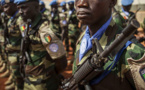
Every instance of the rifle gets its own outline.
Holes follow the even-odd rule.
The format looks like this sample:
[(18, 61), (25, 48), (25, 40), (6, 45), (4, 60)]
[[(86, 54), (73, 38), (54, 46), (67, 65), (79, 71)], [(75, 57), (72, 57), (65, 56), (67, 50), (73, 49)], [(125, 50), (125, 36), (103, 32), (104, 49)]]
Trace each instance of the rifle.
[(31, 19), (27, 19), (27, 26), (25, 31), (24, 32), (24, 38), (22, 35), (23, 38), (21, 42), (21, 48), (20, 52), (21, 54), (19, 58), (20, 59), (20, 63), (21, 67), (20, 65), (21, 71), (23, 73), (21, 73), (24, 78), (25, 76), (25, 72), (24, 68), (25, 70), (25, 65), (27, 62), (28, 61), (32, 62), (30, 61), (32, 61), (29, 55), (28, 51), (30, 43), (29, 34), (28, 35), (29, 29), (29, 27), (31, 23)]
[[(62, 82), (62, 86), (63, 90), (75, 90), (79, 85), (83, 85), (84, 86), (86, 90), (91, 90), (91, 88), (89, 84), (89, 81), (96, 77), (98, 77), (103, 71), (103, 67), (108, 60), (107, 57), (111, 54), (113, 56), (115, 56), (117, 52), (121, 49), (130, 38), (135, 31), (139, 26), (139, 24), (136, 20), (132, 20), (130, 24), (124, 28), (124, 29), (120, 35), (112, 42), (112, 44), (107, 47), (106, 47), (104, 51), (103, 50), (98, 40), (96, 38), (94, 41), (97, 48), (99, 48), (99, 51), (101, 51), (97, 54), (98, 53), (94, 53), (88, 56), (86, 60), (79, 66), (78, 67), (76, 71), (73, 76), (69, 79), (68, 80), (64, 80), (64, 82)], [(96, 50), (95, 52), (97, 52)]]
[(130, 21), (134, 19), (137, 13), (141, 8), (138, 8), (134, 14), (128, 19), (128, 23), (132, 22)]

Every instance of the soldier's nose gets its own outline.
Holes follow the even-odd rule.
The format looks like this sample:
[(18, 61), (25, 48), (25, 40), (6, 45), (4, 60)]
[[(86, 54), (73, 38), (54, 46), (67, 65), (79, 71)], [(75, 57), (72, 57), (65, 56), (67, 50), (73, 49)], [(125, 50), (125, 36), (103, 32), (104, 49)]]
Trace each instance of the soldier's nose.
[(79, 7), (88, 7), (88, 2), (87, 4), (86, 0), (80, 0), (77, 5)]

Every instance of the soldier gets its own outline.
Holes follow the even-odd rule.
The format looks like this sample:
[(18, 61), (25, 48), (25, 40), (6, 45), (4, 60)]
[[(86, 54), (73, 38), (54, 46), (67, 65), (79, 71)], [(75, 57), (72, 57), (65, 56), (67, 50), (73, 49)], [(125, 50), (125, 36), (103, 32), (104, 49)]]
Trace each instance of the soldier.
[(144, 20), (140, 25), (141, 25), (140, 29), (139, 27), (136, 34), (136, 39), (140, 42), (145, 46), (145, 17)]
[(42, 16), (39, 9), (39, 1), (37, 0), (15, 0), (15, 4), (16, 3), (19, 10), (19, 12), (23, 21), (19, 23), (20, 25), (18, 26), (20, 26), (23, 39), (22, 38), (23, 42), (21, 45), (22, 46), (21, 53), (23, 53), (21, 57), (20, 57), (22, 61), (21, 66), (22, 73), (25, 78), (24, 81), (24, 90), (57, 90), (59, 86), (60, 82), (59, 75), (65, 68), (67, 64), (64, 47), (59, 37), (57, 37), (53, 31), (50, 26), (47, 18)]
[[(2, 0), (1, 3), (3, 7), (4, 11), (10, 18), (8, 21), (7, 25), (4, 32), (5, 39), (6, 45), (6, 51), (8, 54), (8, 59), (9, 67), (11, 74), (11, 75), (8, 80), (5, 84), (10, 86), (6, 86), (5, 89), (8, 90), (14, 88), (19, 90), (23, 89), (23, 78), (20, 73), (19, 71), (20, 71), (19, 61), (20, 49), (21, 39), (21, 35), (20, 30), (18, 25), (19, 21), (18, 16), (19, 18), (19, 16), (16, 4), (12, 3), (14, 2), (14, 0), (6, 1), (7, 0)], [(15, 83), (15, 88), (14, 86)]]
[(39, 0), (40, 11), (42, 14), (43, 15), (48, 18), (48, 17), (50, 13), (50, 11), (49, 10), (45, 8), (45, 3), (41, 0)]
[(75, 47), (76, 49), (75, 45), (78, 38), (80, 34), (78, 26), (78, 22), (79, 22), (77, 18), (76, 13), (74, 6), (74, 1), (70, 1), (68, 2), (69, 10), (67, 16), (68, 26), (68, 30), (69, 36), (68, 34), (69, 38), (70, 43), (71, 41), (71, 46), (73, 49), (73, 54), (74, 56)]
[(121, 13), (114, 8), (116, 7), (112, 8), (112, 17), (116, 24), (122, 27), (123, 29), (126, 25), (126, 22), (122, 15), (120, 14)]
[(61, 35), (62, 31), (60, 26), (60, 22), (59, 24), (60, 20), (58, 8), (58, 4), (56, 0), (52, 0), (49, 5), (51, 6), (51, 12), (49, 18), (50, 22), (50, 26), (51, 28), (55, 33), (55, 34), (61, 38)]
[(60, 4), (60, 5), (62, 9), (60, 13), (60, 24), (62, 31), (62, 41), (65, 41), (65, 45), (67, 53), (67, 57), (68, 56), (69, 48), (69, 43), (68, 32), (68, 28), (67, 15), (68, 12), (66, 6), (66, 2), (64, 1), (63, 0)]
[(67, 11), (66, 4), (65, 0), (64, 2), (63, 0), (60, 4), (60, 5), (62, 9), (61, 11), (62, 13)]
[(128, 21), (128, 20), (134, 13), (130, 11), (132, 4), (134, 0), (123, 0), (121, 1), (122, 7), (120, 12), (123, 17), (124, 18), (127, 23)]
[[(82, 33), (82, 34), (78, 40), (76, 45), (75, 60), (73, 64), (73, 73), (78, 72), (76, 71), (77, 67), (78, 66), (82, 65), (82, 64), (91, 53), (93, 53), (92, 46), (92, 40), (93, 38), (97, 38), (103, 49), (110, 45), (112, 41), (114, 41), (115, 38), (117, 34), (119, 34), (122, 29), (117, 26), (112, 19), (111, 12), (117, 1), (118, 0), (76, 0), (75, 3), (76, 10), (79, 21), (83, 24), (88, 25), (86, 31)], [(92, 89), (90, 90), (134, 90), (135, 88), (136, 80), (144, 83), (139, 83), (138, 82), (137, 89), (140, 90), (144, 90), (142, 89), (138, 89), (140, 86), (144, 86), (144, 84), (145, 77), (140, 77), (144, 75), (145, 67), (144, 68), (145, 60), (145, 55), (142, 59), (141, 64), (139, 64), (141, 59), (140, 58), (144, 55), (145, 51), (143, 47), (138, 43), (133, 43), (129, 41), (128, 41), (126, 45), (127, 47), (124, 49), (120, 49), (124, 51), (123, 52), (117, 54), (117, 58), (119, 61), (112, 65), (110, 64), (114, 62), (114, 58), (113, 57), (105, 63), (104, 62), (103, 67), (99, 67), (103, 69), (103, 73), (99, 74), (96, 78), (90, 81), (89, 83)], [(132, 58), (136, 60), (134, 60), (130, 61), (126, 59), (128, 58)], [(118, 55), (122, 55), (119, 58)], [(98, 52), (99, 50), (98, 50), (94, 52)], [(131, 71), (136, 70), (133, 72)], [(97, 60), (100, 61), (100, 60), (101, 59)], [(97, 69), (98, 68), (94, 69), (97, 70)], [(134, 76), (134, 78), (131, 77)], [(96, 63), (98, 62), (93, 62)]]

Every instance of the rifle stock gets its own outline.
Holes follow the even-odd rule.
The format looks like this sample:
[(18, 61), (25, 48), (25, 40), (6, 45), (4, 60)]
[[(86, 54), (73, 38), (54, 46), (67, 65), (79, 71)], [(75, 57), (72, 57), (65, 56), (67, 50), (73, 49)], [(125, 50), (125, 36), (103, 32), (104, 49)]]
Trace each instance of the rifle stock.
[[(114, 54), (115, 54), (120, 50), (130, 38), (130, 37), (135, 31), (139, 26), (139, 24), (136, 20), (132, 20), (131, 22), (122, 32), (112, 43), (112, 44), (107, 47), (103, 52), (102, 50), (100, 54), (93, 54), (89, 55), (85, 61), (79, 66), (74, 74), (69, 80), (65, 80), (62, 85), (63, 90), (75, 90), (78, 86), (79, 85), (84, 85), (86, 88), (86, 84), (88, 89), (89, 87), (89, 90), (91, 90), (90, 86), (88, 85), (89, 81), (93, 79), (95, 77), (100, 75), (103, 71), (103, 67), (107, 60), (106, 60), (109, 55), (113, 52)], [(116, 48), (119, 48), (119, 50), (117, 49), (118, 50), (117, 52), (114, 53), (114, 49), (115, 51), (116, 49)], [(97, 44), (98, 42), (99, 41), (95, 42)]]

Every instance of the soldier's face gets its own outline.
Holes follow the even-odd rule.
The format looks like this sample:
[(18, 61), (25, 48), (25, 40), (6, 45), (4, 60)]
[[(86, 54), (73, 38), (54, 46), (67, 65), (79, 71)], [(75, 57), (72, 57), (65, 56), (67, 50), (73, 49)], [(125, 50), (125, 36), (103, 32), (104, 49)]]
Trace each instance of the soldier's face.
[(29, 19), (33, 20), (35, 16), (38, 12), (39, 10), (39, 6), (37, 9), (34, 4), (35, 3), (29, 2), (28, 3), (24, 3), (17, 6), (18, 9), (20, 14), (22, 17), (24, 21), (28, 21), (26, 20)]
[(52, 5), (51, 7), (51, 11), (56, 12), (57, 12), (58, 6), (56, 5)]
[(130, 11), (132, 5), (127, 5), (129, 6), (123, 6), (123, 9), (128, 12)]
[(15, 13), (14, 10), (16, 10), (16, 5), (13, 3), (6, 3), (3, 7), (4, 12), (8, 15), (11, 16)]
[(80, 21), (82, 24), (86, 24), (89, 25), (94, 24), (99, 22), (106, 17), (110, 15), (109, 14), (111, 15), (111, 11), (112, 7), (116, 4), (116, 0), (75, 0), (75, 5), (77, 13), (77, 16)]

